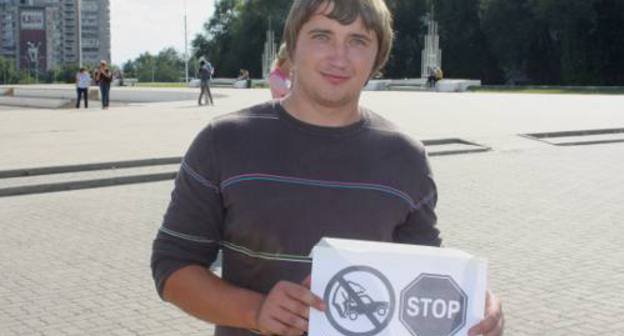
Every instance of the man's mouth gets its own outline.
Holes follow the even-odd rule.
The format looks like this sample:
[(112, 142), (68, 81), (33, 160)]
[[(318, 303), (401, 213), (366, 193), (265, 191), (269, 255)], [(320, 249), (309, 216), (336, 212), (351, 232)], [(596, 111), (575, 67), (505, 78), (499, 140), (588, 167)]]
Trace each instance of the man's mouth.
[(339, 85), (344, 83), (349, 80), (349, 77), (345, 76), (338, 75), (334, 74), (322, 73), (322, 76), (330, 83), (334, 85)]

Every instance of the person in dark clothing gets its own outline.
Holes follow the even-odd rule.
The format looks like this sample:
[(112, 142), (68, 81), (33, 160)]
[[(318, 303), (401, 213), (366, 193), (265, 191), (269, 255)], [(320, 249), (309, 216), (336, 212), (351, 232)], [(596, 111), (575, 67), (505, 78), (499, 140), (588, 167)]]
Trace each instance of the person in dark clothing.
[(430, 88), (434, 88), (436, 80), (435, 71), (432, 67), (429, 66), (428, 68), (427, 87)]
[(200, 63), (199, 75), (200, 79), (200, 88), (201, 90), (198, 101), (198, 105), (203, 105), (203, 101), (204, 95), (208, 95), (204, 103), (214, 105), (213, 99), (210, 88), (210, 81), (214, 72), (213, 66), (207, 61), (201, 60)]
[[(151, 267), (157, 290), (162, 298), (194, 316), (217, 325), (215, 336), (300, 335), (307, 333), (309, 309), (325, 310), (327, 304), (310, 291), (310, 250), (323, 236), (437, 246), (441, 244), (435, 213), (437, 192), (423, 145), (400, 133), (393, 124), (358, 104), (362, 89), (367, 81), (384, 66), (390, 53), (393, 37), (390, 12), (383, 0), (295, 0), (285, 24), (284, 35), (290, 61), (295, 70), (292, 91), (284, 99), (255, 106), (215, 119), (196, 137), (182, 162), (168, 208), (153, 244)], [(470, 329), (470, 335), (502, 336), (503, 320), (501, 302), (488, 291), (485, 320)], [(209, 268), (220, 250), (223, 254), (222, 277), (217, 277)]]
[(98, 84), (100, 89), (102, 108), (107, 110), (109, 106), (109, 98), (110, 88), (113, 76), (110, 70), (106, 61), (102, 60), (95, 74), (95, 79)]

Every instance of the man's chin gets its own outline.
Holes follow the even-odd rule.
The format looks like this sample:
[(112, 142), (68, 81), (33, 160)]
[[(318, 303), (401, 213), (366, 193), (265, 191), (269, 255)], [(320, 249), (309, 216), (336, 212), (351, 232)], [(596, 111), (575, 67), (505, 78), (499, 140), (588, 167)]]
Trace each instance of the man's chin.
[(316, 100), (319, 105), (327, 107), (336, 108), (357, 104), (358, 96), (357, 94), (339, 94), (338, 92), (326, 93), (321, 93), (321, 92), (314, 95), (314, 99)]

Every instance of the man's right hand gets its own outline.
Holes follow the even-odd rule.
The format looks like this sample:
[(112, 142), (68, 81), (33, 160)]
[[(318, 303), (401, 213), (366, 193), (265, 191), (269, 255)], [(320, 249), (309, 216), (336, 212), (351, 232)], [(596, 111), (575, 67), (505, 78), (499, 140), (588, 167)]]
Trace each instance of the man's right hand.
[(308, 323), (310, 307), (323, 311), (325, 306), (321, 299), (312, 293), (309, 289), (309, 281), (307, 278), (302, 285), (285, 281), (281, 281), (276, 284), (265, 298), (258, 310), (256, 319), (257, 329), (264, 335), (295, 336), (301, 335), (308, 330)]

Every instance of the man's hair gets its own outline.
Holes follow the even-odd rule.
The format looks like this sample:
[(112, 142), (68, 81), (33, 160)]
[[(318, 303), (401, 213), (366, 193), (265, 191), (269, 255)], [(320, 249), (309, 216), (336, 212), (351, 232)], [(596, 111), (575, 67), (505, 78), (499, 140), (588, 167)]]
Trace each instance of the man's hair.
[(199, 66), (202, 66), (206, 64), (207, 63), (203, 60), (200, 60), (199, 64), (201, 65)]
[(376, 34), (378, 41), (378, 50), (374, 66), (371, 73), (371, 77), (381, 70), (385, 65), (389, 57), (393, 42), (394, 35), (392, 27), (393, 23), (392, 16), (384, 0), (294, 0), (284, 28), (283, 40), (286, 44), (288, 54), (291, 59), (294, 54), (297, 40), (300, 31), (302, 27), (319, 9), (327, 8), (333, 4), (333, 9), (326, 17), (335, 20), (344, 25), (352, 24), (360, 16), (366, 29), (371, 30)]

